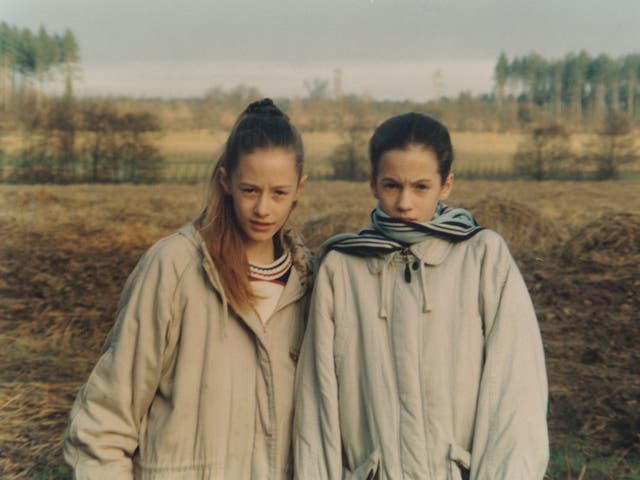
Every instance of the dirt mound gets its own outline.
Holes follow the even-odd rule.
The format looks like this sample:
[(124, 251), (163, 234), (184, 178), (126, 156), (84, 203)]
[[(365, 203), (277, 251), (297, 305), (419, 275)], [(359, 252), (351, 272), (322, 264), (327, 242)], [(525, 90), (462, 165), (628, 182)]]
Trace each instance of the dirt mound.
[(640, 267), (640, 214), (624, 212), (605, 214), (585, 226), (566, 242), (562, 252), (562, 259), (570, 264), (581, 264), (610, 269), (612, 267)]
[(526, 205), (519, 202), (492, 196), (487, 196), (469, 207), (479, 224), (496, 231), (504, 237), (514, 255), (519, 255), (534, 252), (545, 252), (550, 248), (559, 244), (563, 240), (559, 229), (554, 221), (545, 217)]
[(301, 230), (304, 240), (308, 247), (314, 251), (328, 238), (339, 233), (357, 233), (368, 225), (368, 219), (358, 212), (346, 212), (335, 212), (323, 215), (315, 219), (307, 221), (303, 226)]

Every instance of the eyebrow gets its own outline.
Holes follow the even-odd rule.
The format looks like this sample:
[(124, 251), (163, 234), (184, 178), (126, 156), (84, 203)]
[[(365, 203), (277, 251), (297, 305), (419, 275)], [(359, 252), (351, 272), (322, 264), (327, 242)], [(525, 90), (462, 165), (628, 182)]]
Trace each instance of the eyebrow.
[[(419, 179), (414, 181), (408, 182), (412, 185), (418, 184), (421, 183), (433, 183), (433, 180), (428, 178), (421, 178)], [(395, 178), (391, 177), (384, 177), (380, 180), (383, 181), (391, 181), (397, 183), (404, 183), (404, 182)]]
[[(260, 185), (251, 183), (249, 182), (241, 182), (238, 186), (243, 187), (262, 188)], [(279, 189), (283, 190), (295, 188), (291, 185), (286, 184), (288, 185), (278, 185), (270, 187), (271, 189), (275, 190)]]

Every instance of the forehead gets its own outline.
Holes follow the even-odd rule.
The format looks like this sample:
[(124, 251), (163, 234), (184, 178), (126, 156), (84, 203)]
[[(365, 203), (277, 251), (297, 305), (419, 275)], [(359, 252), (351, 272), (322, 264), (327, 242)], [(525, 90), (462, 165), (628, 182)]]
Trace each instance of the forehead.
[(401, 149), (393, 149), (386, 152), (380, 157), (378, 168), (378, 178), (389, 177), (412, 181), (423, 179), (434, 179), (439, 177), (437, 155), (430, 149), (414, 145)]
[(297, 179), (298, 173), (296, 163), (296, 155), (294, 151), (282, 148), (261, 148), (249, 153), (240, 155), (235, 169), (232, 173), (234, 180), (241, 181), (257, 181), (263, 179), (271, 179), (280, 178), (285, 184), (288, 181)]

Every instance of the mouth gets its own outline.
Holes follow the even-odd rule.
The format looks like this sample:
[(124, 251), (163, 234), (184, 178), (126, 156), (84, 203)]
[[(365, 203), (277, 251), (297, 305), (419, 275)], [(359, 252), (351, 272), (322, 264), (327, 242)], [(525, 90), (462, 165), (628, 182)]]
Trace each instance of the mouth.
[(267, 231), (272, 228), (274, 224), (266, 222), (262, 222), (251, 220), (250, 223), (253, 230), (263, 232), (263, 231)]

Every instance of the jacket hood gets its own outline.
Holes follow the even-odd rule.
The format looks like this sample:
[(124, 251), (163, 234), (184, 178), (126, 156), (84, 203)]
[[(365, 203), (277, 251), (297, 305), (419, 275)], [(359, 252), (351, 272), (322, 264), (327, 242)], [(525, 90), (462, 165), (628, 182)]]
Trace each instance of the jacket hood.
[(301, 285), (306, 289), (310, 290), (312, 286), (313, 272), (313, 255), (309, 249), (304, 244), (302, 238), (297, 232), (292, 229), (286, 229), (283, 233), (283, 240), (286, 247), (291, 251), (295, 268), (299, 276)]
[[(304, 244), (300, 235), (292, 229), (287, 229), (283, 231), (283, 243), (285, 247), (291, 251), (294, 266), (298, 274), (301, 286), (306, 290), (310, 290), (312, 285), (313, 261), (313, 256), (310, 250)], [(205, 241), (192, 221), (178, 230), (179, 233), (191, 242), (211, 265), (210, 266), (215, 268), (215, 265), (209, 254)], [(219, 282), (215, 287), (220, 288)]]

